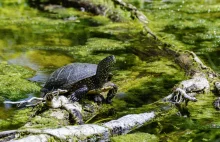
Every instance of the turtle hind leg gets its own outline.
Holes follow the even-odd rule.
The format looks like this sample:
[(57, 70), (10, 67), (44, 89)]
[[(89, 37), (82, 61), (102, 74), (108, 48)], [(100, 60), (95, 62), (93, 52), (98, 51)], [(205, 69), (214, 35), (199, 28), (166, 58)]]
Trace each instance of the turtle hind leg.
[(114, 84), (112, 82), (111, 87), (112, 85), (112, 90), (111, 88), (107, 94), (106, 101), (107, 104), (109, 104), (113, 101), (112, 100), (116, 94), (118, 89), (118, 87)]
[(72, 93), (70, 99), (74, 102), (81, 100), (88, 92), (89, 91), (87, 86), (84, 85), (84, 86), (78, 89), (74, 92)]

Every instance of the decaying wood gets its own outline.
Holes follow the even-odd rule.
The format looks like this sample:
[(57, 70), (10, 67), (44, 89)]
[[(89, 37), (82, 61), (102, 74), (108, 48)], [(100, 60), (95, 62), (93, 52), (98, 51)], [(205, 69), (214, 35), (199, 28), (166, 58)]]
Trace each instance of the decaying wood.
[[(191, 75), (191, 79), (185, 80), (179, 83), (178, 88), (177, 86), (171, 94), (164, 98), (164, 101), (168, 101), (175, 104), (179, 104), (183, 102), (187, 104), (188, 100), (194, 102), (198, 100), (194, 97), (198, 94), (201, 93), (206, 93), (210, 91), (210, 86), (209, 79), (206, 77), (209, 77), (210, 69), (203, 64), (201, 60), (197, 57), (195, 53), (190, 51), (187, 51), (187, 52), (181, 55), (182, 54), (175, 54), (179, 56), (177, 57), (179, 65), (185, 69), (187, 73), (189, 69), (192, 73), (188, 74)], [(199, 66), (197, 66), (192, 64), (193, 62)], [(213, 78), (214, 77), (210, 78), (213, 79)]]
[(179, 104), (183, 102), (192, 101), (194, 102), (198, 100), (193, 96), (201, 92), (209, 92), (210, 88), (209, 82), (203, 74), (200, 74), (195, 77), (195, 76), (191, 79), (183, 81), (178, 85), (179, 87), (174, 90), (171, 94), (164, 98), (164, 101), (168, 101), (175, 104)]
[(155, 39), (157, 39), (156, 35), (152, 32), (150, 28), (148, 28), (147, 23), (148, 25), (149, 21), (147, 17), (140, 11), (134, 6), (130, 4), (126, 3), (122, 0), (112, 0), (115, 4), (119, 5), (124, 9), (125, 9), (131, 13), (131, 17), (135, 18), (143, 25), (143, 29), (148, 33)]
[(12, 131), (0, 132), (0, 138), (12, 136), (14, 137), (14, 142), (28, 142), (32, 141), (37, 142), (44, 142), (49, 140), (47, 139), (53, 138), (58, 140), (69, 141), (73, 141), (77, 140), (86, 141), (90, 140), (93, 141), (109, 141), (110, 137), (116, 135), (125, 134), (136, 128), (140, 127), (141, 126), (145, 123), (155, 118), (155, 113), (153, 112), (148, 112), (150, 113), (133, 114), (127, 115), (121, 118), (105, 123), (101, 125), (89, 124), (74, 126), (66, 126), (61, 128), (53, 129), (34, 129), (18, 130)]

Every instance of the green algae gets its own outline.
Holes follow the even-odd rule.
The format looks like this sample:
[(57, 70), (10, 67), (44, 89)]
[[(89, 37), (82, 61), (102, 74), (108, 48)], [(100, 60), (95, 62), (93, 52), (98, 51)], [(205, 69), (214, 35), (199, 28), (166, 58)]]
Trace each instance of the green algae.
[(156, 136), (151, 134), (145, 133), (136, 133), (132, 134), (129, 134), (115, 137), (111, 138), (111, 141), (114, 142), (132, 142), (136, 141), (141, 142), (158, 142), (159, 140)]
[[(21, 129), (32, 128), (57, 128), (63, 126), (70, 125), (69, 117), (70, 117), (67, 111), (66, 110), (54, 109), (48, 109), (41, 113), (36, 116), (31, 117), (31, 120), (30, 118), (22, 128), (21, 126)], [(34, 113), (36, 112), (32, 112), (32, 114)]]
[[(13, 112), (7, 111), (8, 112), (3, 115), (9, 115), (8, 118), (1, 119), (3, 118), (1, 116), (0, 123), (0, 129), (3, 130), (13, 129), (21, 127), (23, 125), (29, 121), (27, 120), (29, 120), (32, 113), (32, 110), (29, 108), (25, 109), (17, 110)], [(9, 113), (11, 114), (6, 114)]]
[(6, 63), (0, 63), (0, 77), (1, 75), (0, 86), (1, 90), (0, 91), (1, 96), (5, 98), (3, 99), (17, 100), (23, 98), (25, 98), (28, 93), (38, 92), (40, 89), (40, 87), (36, 84), (29, 81), (26, 79), (33, 76), (35, 72), (32, 70), (20, 66), (14, 65), (10, 65)]
[(220, 11), (218, 2), (214, 1), (206, 2), (208, 1), (193, 1), (188, 0), (184, 1), (170, 1), (169, 3), (156, 1), (151, 3), (146, 3), (144, 6), (145, 9), (149, 9), (145, 13), (151, 21), (149, 25), (150, 28), (154, 29), (154, 32), (159, 36), (161, 40), (176, 46), (173, 48), (191, 50), (198, 54), (207, 64), (211, 66), (214, 70), (219, 71), (218, 66), (219, 68), (219, 62), (218, 58), (216, 54), (219, 53), (218, 46), (219, 48), (219, 15)]

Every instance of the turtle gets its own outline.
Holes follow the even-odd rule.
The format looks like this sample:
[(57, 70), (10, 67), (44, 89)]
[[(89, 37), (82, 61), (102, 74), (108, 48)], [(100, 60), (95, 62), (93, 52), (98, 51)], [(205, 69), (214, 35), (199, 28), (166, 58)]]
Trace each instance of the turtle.
[[(72, 63), (57, 69), (51, 74), (45, 84), (41, 90), (43, 96), (50, 92), (57, 91), (58, 89), (67, 90), (67, 94), (70, 94), (70, 98), (73, 102), (78, 101), (79, 101), (87, 95), (85, 94), (96, 94), (94, 98), (93, 98), (95, 102), (101, 102), (111, 103), (112, 99), (115, 95), (117, 92), (118, 88), (114, 83), (110, 82), (113, 75), (111, 73), (112, 68), (116, 62), (115, 56), (113, 55), (112, 55), (107, 57), (102, 60), (98, 64), (80, 63)], [(104, 91), (108, 91), (106, 99), (100, 94)]]

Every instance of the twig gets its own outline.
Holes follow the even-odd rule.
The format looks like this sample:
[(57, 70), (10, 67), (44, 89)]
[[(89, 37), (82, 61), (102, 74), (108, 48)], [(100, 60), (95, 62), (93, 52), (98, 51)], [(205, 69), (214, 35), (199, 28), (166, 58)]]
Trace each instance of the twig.
[[(16, 101), (17, 102), (9, 101), (4, 101), (4, 104), (17, 104), (18, 108), (19, 107), (23, 105), (26, 107), (30, 107), (35, 106), (42, 102), (46, 100), (46, 97), (42, 98), (37, 97), (33, 97), (28, 100)], [(55, 96), (61, 94), (63, 94), (67, 92), (67, 90), (57, 89), (56, 91), (50, 92), (45, 95), (45, 96), (53, 94), (51, 95)], [(38, 102), (34, 104), (29, 104), (33, 101), (36, 101), (34, 100), (38, 100)]]
[(29, 106), (27, 105), (33, 101), (37, 100), (41, 102), (45, 99), (44, 98), (34, 97), (32, 97), (32, 98), (28, 100), (18, 101), (15, 102), (11, 101), (4, 101), (4, 104), (17, 104), (18, 108), (19, 107), (22, 105), (27, 104), (24, 106)]
[(153, 38), (157, 39), (156, 35), (150, 30), (151, 29), (147, 27), (147, 25), (149, 22), (148, 18), (140, 11), (134, 6), (130, 4), (125, 3), (123, 0), (112, 0), (115, 4), (119, 5), (128, 11), (132, 13), (130, 14), (133, 15), (137, 20), (138, 18), (138, 20), (143, 26), (144, 30), (148, 31), (146, 32), (149, 33)]
[(202, 62), (197, 56), (194, 52), (190, 51), (189, 52), (193, 57), (195, 62), (196, 62), (200, 65), (202, 69), (206, 69), (209, 68), (202, 63)]

